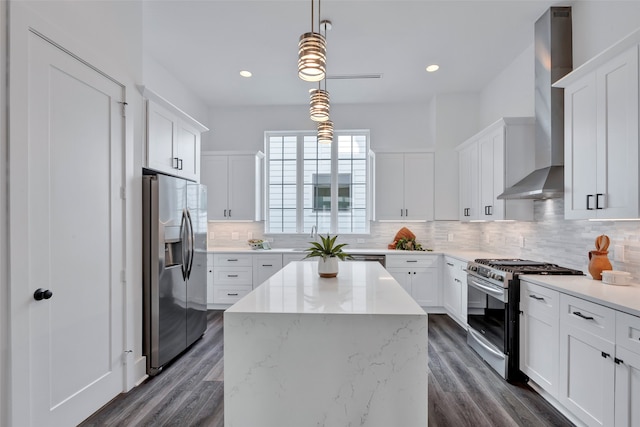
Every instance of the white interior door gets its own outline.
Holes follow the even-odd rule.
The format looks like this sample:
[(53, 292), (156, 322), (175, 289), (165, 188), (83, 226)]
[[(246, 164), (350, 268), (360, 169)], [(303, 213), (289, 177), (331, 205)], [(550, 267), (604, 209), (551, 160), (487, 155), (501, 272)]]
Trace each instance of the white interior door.
[[(11, 181), (11, 270), (17, 274), (11, 276), (12, 304), (12, 343), (14, 375), (27, 382), (24, 393), (15, 399), (28, 399), (28, 414), (13, 414), (22, 425), (41, 426), (76, 425), (123, 390), (124, 380), (123, 274), (124, 270), (124, 204), (120, 197), (123, 173), (124, 118), (122, 113), (123, 87), (30, 31), (28, 38), (27, 75), (15, 79), (26, 79), (26, 121), (21, 121), (19, 111), (15, 122), (26, 125), (26, 141), (11, 140), (11, 147), (16, 147), (11, 159), (13, 168), (21, 168), (26, 182)], [(50, 298), (36, 300), (34, 293), (39, 288), (52, 291)], [(21, 144), (27, 149), (16, 148)]]

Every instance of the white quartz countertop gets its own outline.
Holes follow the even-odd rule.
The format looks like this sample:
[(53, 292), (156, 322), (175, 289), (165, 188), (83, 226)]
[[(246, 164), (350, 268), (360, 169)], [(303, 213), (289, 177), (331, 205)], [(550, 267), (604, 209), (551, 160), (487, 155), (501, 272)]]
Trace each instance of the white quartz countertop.
[(322, 278), (318, 275), (316, 262), (297, 262), (290, 263), (227, 310), (234, 313), (284, 313), (307, 314), (376, 314), (399, 315), (427, 315), (415, 301), (379, 263), (367, 262), (339, 262), (339, 274), (336, 278)]
[(640, 316), (640, 284), (636, 283), (626, 286), (609, 285), (588, 276), (564, 276), (522, 275), (520, 279), (542, 286), (554, 289), (564, 293), (618, 310), (636, 316)]

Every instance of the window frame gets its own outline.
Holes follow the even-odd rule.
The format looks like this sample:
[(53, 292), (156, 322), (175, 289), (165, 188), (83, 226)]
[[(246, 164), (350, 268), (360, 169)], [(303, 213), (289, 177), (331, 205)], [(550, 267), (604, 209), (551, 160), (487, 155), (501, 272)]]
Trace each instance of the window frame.
[[(304, 141), (305, 137), (317, 136), (317, 131), (264, 131), (264, 147), (265, 159), (263, 188), (264, 192), (264, 231), (265, 235), (283, 236), (290, 235), (294, 236), (309, 233), (311, 230), (304, 230)], [(271, 137), (296, 137), (296, 232), (275, 232), (269, 230), (270, 220), (269, 210), (270, 182), (269, 178), (271, 163), (271, 157), (269, 141)], [(340, 136), (365, 136), (365, 149), (366, 203), (364, 226), (365, 232), (340, 232), (340, 234), (347, 234), (353, 236), (370, 234), (370, 224), (374, 216), (373, 208), (374, 198), (374, 170), (373, 153), (370, 148), (370, 131), (366, 129), (334, 130), (334, 141), (331, 145), (331, 193), (330, 234), (336, 234), (338, 229), (339, 206), (338, 201), (338, 178), (339, 146), (337, 142)]]

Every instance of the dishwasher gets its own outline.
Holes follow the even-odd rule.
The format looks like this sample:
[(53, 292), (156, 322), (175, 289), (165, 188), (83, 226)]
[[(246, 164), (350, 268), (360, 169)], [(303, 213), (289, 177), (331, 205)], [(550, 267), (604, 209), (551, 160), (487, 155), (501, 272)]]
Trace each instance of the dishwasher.
[(386, 265), (386, 258), (384, 254), (376, 254), (348, 253), (352, 257), (351, 261), (360, 261), (375, 262), (379, 262), (384, 268)]

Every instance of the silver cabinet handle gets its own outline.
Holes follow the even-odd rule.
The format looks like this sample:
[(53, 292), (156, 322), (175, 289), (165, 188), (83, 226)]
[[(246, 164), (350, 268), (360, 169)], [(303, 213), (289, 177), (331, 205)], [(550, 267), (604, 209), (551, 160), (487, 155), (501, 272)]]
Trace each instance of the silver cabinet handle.
[(408, 209), (405, 209), (405, 216), (408, 217)]
[(224, 209), (224, 217), (227, 217), (227, 209)]
[(227, 259), (228, 262), (236, 262), (239, 260), (237, 259)]
[(262, 267), (273, 267), (273, 265), (271, 264), (262, 264)]
[(462, 283), (459, 279), (455, 278), (454, 281), (460, 283)]
[(236, 274), (234, 275), (227, 275), (227, 277), (231, 278), (235, 278), (239, 276)]
[(231, 217), (232, 216), (231, 211), (231, 209), (229, 209), (228, 212), (229, 212), (228, 216)]
[(238, 296), (238, 293), (227, 293), (228, 296)]
[(531, 294), (530, 293), (529, 297), (538, 301), (545, 301), (545, 299), (543, 297), (539, 297), (535, 295)]
[(401, 218), (403, 215), (403, 209), (401, 209)]
[(446, 264), (449, 266), (453, 267), (455, 265), (452, 263), (447, 262)]
[(415, 260), (406, 260), (407, 263), (416, 263), (419, 261)]

